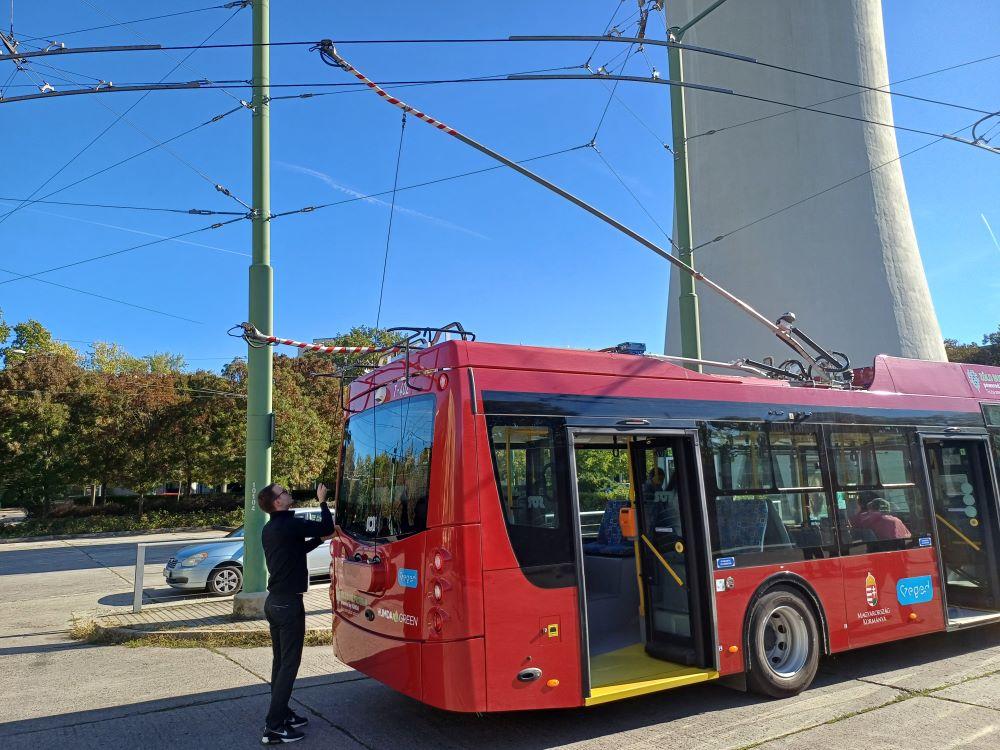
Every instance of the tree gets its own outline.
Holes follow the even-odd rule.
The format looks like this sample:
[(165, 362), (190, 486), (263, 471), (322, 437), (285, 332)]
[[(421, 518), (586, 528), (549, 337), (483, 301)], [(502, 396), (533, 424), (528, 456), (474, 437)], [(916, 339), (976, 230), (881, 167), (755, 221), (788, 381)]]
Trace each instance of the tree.
[[(79, 453), (81, 374), (74, 355), (55, 353), (48, 355), (36, 351), (9, 361), (0, 374), (0, 494), (24, 503), (29, 509), (40, 504), (43, 513), (48, 513), (52, 500), (61, 495), (66, 486), (82, 480)], [(22, 335), (20, 346), (26, 343)]]
[(243, 475), (245, 454), (244, 431), (246, 402), (240, 388), (224, 377), (204, 370), (178, 377), (178, 399), (170, 410), (170, 450), (173, 462), (180, 469), (188, 487), (193, 481), (208, 481), (217, 486), (221, 486)]
[(983, 335), (981, 346), (973, 343), (960, 343), (955, 339), (945, 339), (944, 343), (949, 361), (994, 366), (1000, 366), (1000, 325), (997, 331)]
[(69, 345), (54, 340), (51, 334), (42, 324), (35, 320), (29, 319), (10, 328), (0, 320), (0, 334), (7, 333), (0, 341), (5, 343), (13, 332), (13, 338), (8, 345), (0, 347), (0, 354), (3, 358), (6, 366), (14, 365), (32, 355), (47, 354), (62, 355), (76, 360), (79, 356), (75, 349)]

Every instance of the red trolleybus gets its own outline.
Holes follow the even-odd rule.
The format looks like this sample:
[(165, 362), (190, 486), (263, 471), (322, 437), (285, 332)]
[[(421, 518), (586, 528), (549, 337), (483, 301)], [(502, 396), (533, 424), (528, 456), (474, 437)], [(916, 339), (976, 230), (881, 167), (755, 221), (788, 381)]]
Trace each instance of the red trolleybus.
[(590, 705), (719, 678), (769, 696), (792, 696), (808, 686), (825, 654), (1000, 620), (996, 459), (1000, 446), (1000, 369), (879, 357), (871, 368), (856, 371), (854, 387), (838, 389), (756, 377), (702, 374), (647, 356), (500, 345), (461, 340), (414, 350), (355, 381), (350, 389), (337, 503), (337, 532), (331, 544), (336, 653), (343, 662), (418, 700), (447, 710), (477, 712)]

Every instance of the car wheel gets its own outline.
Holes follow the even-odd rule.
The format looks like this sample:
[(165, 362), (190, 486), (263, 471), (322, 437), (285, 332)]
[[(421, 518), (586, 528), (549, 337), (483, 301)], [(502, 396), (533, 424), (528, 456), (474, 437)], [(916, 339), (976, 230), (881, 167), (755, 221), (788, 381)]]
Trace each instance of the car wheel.
[(232, 595), (241, 590), (243, 582), (243, 577), (242, 570), (238, 567), (229, 565), (219, 567), (212, 571), (208, 578), (207, 585), (207, 589), (209, 593), (220, 596)]
[(757, 602), (750, 617), (747, 642), (750, 661), (749, 686), (753, 692), (770, 697), (781, 698), (794, 696), (806, 689), (812, 682), (817, 672), (820, 648), (817, 622), (810, 606), (800, 595), (786, 588), (777, 588), (763, 595)]

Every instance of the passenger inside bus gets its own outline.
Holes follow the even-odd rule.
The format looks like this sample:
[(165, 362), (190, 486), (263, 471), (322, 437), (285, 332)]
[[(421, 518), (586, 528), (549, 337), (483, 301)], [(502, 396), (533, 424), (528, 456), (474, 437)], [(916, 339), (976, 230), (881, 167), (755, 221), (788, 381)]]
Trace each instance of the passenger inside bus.
[(888, 540), (908, 539), (911, 535), (910, 531), (900, 518), (890, 513), (891, 507), (889, 502), (874, 491), (866, 490), (859, 493), (857, 499), (857, 510), (849, 520), (853, 529), (861, 530), (862, 538), (881, 541)]

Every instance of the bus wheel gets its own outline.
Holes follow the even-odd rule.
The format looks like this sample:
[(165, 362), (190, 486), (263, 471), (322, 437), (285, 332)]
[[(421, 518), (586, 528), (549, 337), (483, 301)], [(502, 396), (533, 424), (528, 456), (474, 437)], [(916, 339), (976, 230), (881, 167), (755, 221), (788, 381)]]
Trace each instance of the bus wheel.
[(782, 698), (797, 695), (811, 684), (817, 671), (820, 647), (817, 622), (810, 607), (801, 596), (785, 588), (779, 588), (768, 592), (759, 599), (754, 608), (749, 621), (748, 643), (750, 663), (749, 686), (753, 692), (771, 697)]

